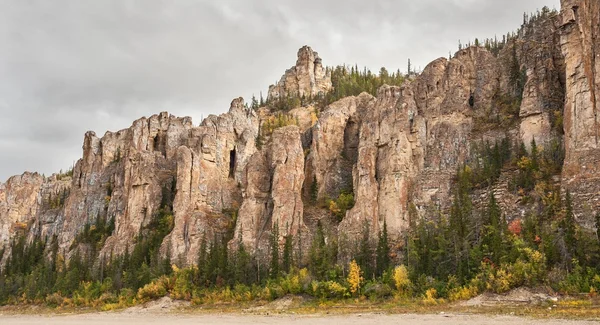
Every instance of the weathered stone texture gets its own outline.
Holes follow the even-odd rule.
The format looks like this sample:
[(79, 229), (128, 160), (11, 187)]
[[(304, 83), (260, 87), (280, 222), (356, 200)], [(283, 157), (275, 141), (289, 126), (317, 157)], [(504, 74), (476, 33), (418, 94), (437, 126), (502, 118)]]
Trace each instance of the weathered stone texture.
[(561, 4), (562, 8), (561, 45), (566, 67), (566, 94), (564, 110), (565, 147), (566, 155), (562, 178), (563, 189), (570, 189), (573, 196), (577, 214), (589, 220), (600, 207), (600, 75), (600, 2), (593, 0), (562, 0)]
[[(327, 222), (328, 232), (356, 241), (365, 223), (369, 223), (373, 238), (385, 221), (392, 239), (398, 239), (409, 225), (410, 211), (426, 217), (433, 210), (447, 211), (451, 202), (456, 170), (476, 157), (472, 145), (509, 139), (511, 144), (535, 140), (543, 147), (551, 141), (562, 141), (560, 117), (564, 105), (564, 138), (566, 157), (561, 181), (557, 175), (555, 181), (573, 193), (577, 216), (585, 226), (591, 223), (585, 218), (600, 207), (600, 157), (598, 107), (600, 88), (600, 4), (592, 0), (563, 0), (561, 15), (550, 14), (522, 27), (519, 34), (494, 56), (483, 47), (470, 47), (460, 50), (451, 59), (439, 58), (400, 86), (382, 86), (375, 96), (366, 93), (341, 99), (320, 110), (314, 106), (294, 108), (287, 112), (300, 125), (281, 127), (266, 135), (261, 149), (256, 144), (260, 123), (276, 114), (265, 107), (255, 111), (248, 109), (241, 97), (233, 100), (227, 113), (207, 118), (195, 127), (190, 118), (179, 118), (163, 113), (135, 121), (130, 128), (99, 137), (93, 132), (85, 133), (82, 158), (75, 164), (72, 177), (45, 177), (30, 173), (13, 177), (0, 186), (0, 245), (7, 244), (17, 233), (30, 231), (28, 235), (57, 236), (61, 250), (67, 255), (74, 251), (73, 240), (86, 225), (100, 218), (114, 219), (116, 228), (101, 250), (102, 254), (119, 254), (132, 244), (161, 208), (164, 192), (172, 193), (173, 230), (163, 241), (160, 252), (186, 264), (195, 262), (202, 238), (209, 240), (233, 233), (232, 247), (241, 241), (250, 250), (264, 256), (274, 226), (278, 224), (281, 244), (285, 235), (302, 233), (302, 240), (306, 246), (318, 220), (330, 214), (321, 204), (346, 192), (353, 192), (355, 204), (339, 222), (333, 218)], [(287, 71), (278, 83), (269, 89), (269, 101), (291, 96), (314, 97), (332, 90), (331, 78), (317, 54), (308, 47), (299, 49), (296, 65)], [(519, 197), (508, 189), (513, 172), (505, 170), (491, 189), (509, 220), (522, 216), (528, 211), (517, 203)], [(514, 78), (514, 72), (525, 73), (522, 101), (507, 108), (502, 106), (505, 98), (512, 100), (520, 96)], [(70, 192), (60, 206), (48, 205), (48, 198)], [(475, 205), (486, 203), (488, 191), (477, 190), (474, 195)]]
[(329, 72), (322, 66), (322, 62), (317, 52), (314, 52), (309, 46), (304, 46), (299, 50), (296, 65), (286, 71), (279, 82), (275, 85), (270, 85), (268, 93), (268, 100), (275, 100), (281, 98), (285, 98), (293, 96), (304, 97), (314, 97), (319, 95), (323, 95), (332, 89), (331, 77)]

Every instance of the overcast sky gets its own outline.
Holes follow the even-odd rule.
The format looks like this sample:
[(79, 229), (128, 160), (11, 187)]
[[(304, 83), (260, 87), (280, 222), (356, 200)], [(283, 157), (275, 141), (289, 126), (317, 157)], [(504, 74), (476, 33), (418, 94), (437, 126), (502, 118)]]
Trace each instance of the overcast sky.
[(138, 0), (0, 0), (0, 182), (24, 171), (38, 171), (47, 175), (70, 166), (80, 157), (84, 132), (91, 129), (101, 136), (108, 130), (114, 131), (131, 126), (132, 120), (167, 110), (177, 116), (192, 116), (197, 125), (203, 116), (225, 112), (233, 98), (266, 92), (268, 85), (278, 80), (285, 70), (295, 63), (297, 49), (306, 44), (318, 51), (325, 65), (356, 64), (378, 71), (380, 67), (405, 71), (409, 57), (415, 67), (424, 67), (429, 62), (456, 50), (459, 38), (464, 44), (477, 37), (481, 39), (514, 30), (521, 24), (523, 12), (531, 12), (545, 5), (559, 9), (559, 0), (306, 0), (302, 1), (282, 0), (249, 1), (215, 0)]

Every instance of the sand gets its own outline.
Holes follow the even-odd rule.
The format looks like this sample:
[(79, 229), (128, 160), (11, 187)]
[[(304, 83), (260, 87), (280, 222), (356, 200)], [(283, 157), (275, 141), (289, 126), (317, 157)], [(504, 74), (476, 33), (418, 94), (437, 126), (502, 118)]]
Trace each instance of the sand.
[(419, 324), (432, 325), (436, 324), (451, 325), (465, 324), (490, 325), (525, 324), (562, 325), (599, 324), (596, 322), (588, 321), (533, 319), (510, 316), (469, 315), (453, 314), (418, 315), (410, 314), (391, 315), (379, 314), (364, 314), (325, 316), (310, 316), (282, 315), (267, 316), (235, 314), (205, 314), (199, 315), (164, 313), (151, 313), (143, 312), (137, 313), (108, 312), (100, 313), (69, 315), (0, 315), (0, 324), (5, 325), (12, 324), (35, 325), (40, 324), (55, 325), (65, 325), (76, 324), (95, 325), (100, 324), (121, 325), (142, 324), (146, 325), (157, 324), (165, 325), (178, 324), (184, 325), (213, 324), (225, 325), (248, 324), (316, 325), (332, 325), (336, 324), (349, 325), (381, 325), (386, 324), (405, 325), (415, 325)]

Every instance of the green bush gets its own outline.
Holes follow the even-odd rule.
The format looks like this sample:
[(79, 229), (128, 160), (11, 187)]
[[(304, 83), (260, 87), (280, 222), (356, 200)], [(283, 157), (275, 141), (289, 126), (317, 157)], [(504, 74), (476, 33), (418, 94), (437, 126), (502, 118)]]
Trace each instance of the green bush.
[(344, 286), (334, 281), (325, 281), (321, 282), (313, 281), (312, 285), (312, 294), (316, 297), (324, 299), (338, 299), (343, 298), (349, 296), (348, 289)]
[(144, 301), (152, 300), (157, 299), (163, 297), (167, 295), (170, 284), (170, 280), (167, 276), (163, 276), (152, 282), (147, 284), (138, 290), (137, 295), (137, 299)]
[(354, 205), (354, 196), (352, 192), (342, 192), (336, 200), (329, 200), (328, 205), (329, 211), (337, 217), (338, 221), (341, 221), (345, 216), (347, 210), (351, 209)]

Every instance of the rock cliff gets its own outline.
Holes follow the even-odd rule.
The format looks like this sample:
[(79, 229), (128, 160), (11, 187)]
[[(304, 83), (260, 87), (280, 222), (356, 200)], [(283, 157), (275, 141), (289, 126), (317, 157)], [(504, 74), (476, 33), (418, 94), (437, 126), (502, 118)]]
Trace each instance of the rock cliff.
[[(298, 101), (306, 105), (283, 113), (270, 106), (250, 110), (241, 98), (233, 99), (228, 113), (208, 117), (196, 127), (188, 117), (181, 118), (162, 113), (135, 121), (130, 128), (97, 137), (93, 131), (84, 135), (83, 155), (70, 173), (45, 177), (32, 172), (13, 177), (0, 185), (0, 245), (9, 245), (20, 234), (58, 239), (60, 251), (68, 256), (77, 250), (93, 250), (78, 235), (100, 219), (113, 221), (115, 226), (97, 252), (101, 257), (132, 250), (142, 234), (150, 231), (158, 216), (165, 216), (169, 231), (160, 244), (160, 252), (184, 264), (195, 263), (203, 239), (230, 238), (230, 248), (243, 243), (246, 248), (260, 256), (267, 256), (268, 240), (276, 226), (281, 244), (287, 235), (294, 235), (298, 250), (309, 243), (317, 220), (328, 220), (328, 235), (356, 242), (365, 224), (369, 224), (373, 239), (385, 221), (392, 240), (400, 241), (412, 218), (431, 216), (430, 211), (446, 212), (450, 206), (456, 172), (461, 166), (482, 160), (476, 147), (505, 140), (514, 145), (536, 143), (543, 148), (561, 148), (563, 141), (566, 156), (563, 167), (554, 180), (573, 193), (577, 216), (583, 224), (590, 225), (591, 213), (600, 207), (600, 158), (598, 108), (600, 89), (600, 7), (596, 0), (563, 0), (561, 14), (545, 13), (540, 18), (525, 25), (500, 48), (490, 50), (478, 45), (459, 50), (453, 57), (434, 60), (422, 72), (398, 86), (381, 86), (377, 92), (346, 97), (319, 108), (318, 101)], [(269, 101), (294, 97), (321, 99), (333, 89), (330, 70), (323, 67), (318, 54), (306, 46), (299, 49), (297, 61), (269, 91)], [(503, 170), (497, 182), (490, 187), (508, 219), (520, 218), (536, 206), (523, 204), (509, 182), (515, 170)], [(353, 193), (354, 203), (337, 221), (323, 204), (345, 193)], [(490, 191), (476, 191), (474, 202), (479, 205)]]
[(562, 0), (561, 5), (562, 22), (560, 29), (561, 50), (564, 56), (566, 73), (566, 93), (564, 106), (565, 160), (562, 176), (563, 187), (570, 190), (573, 194), (575, 204), (580, 210), (581, 221), (591, 225), (593, 213), (600, 208), (600, 84), (600, 2), (591, 0), (570, 1)]

